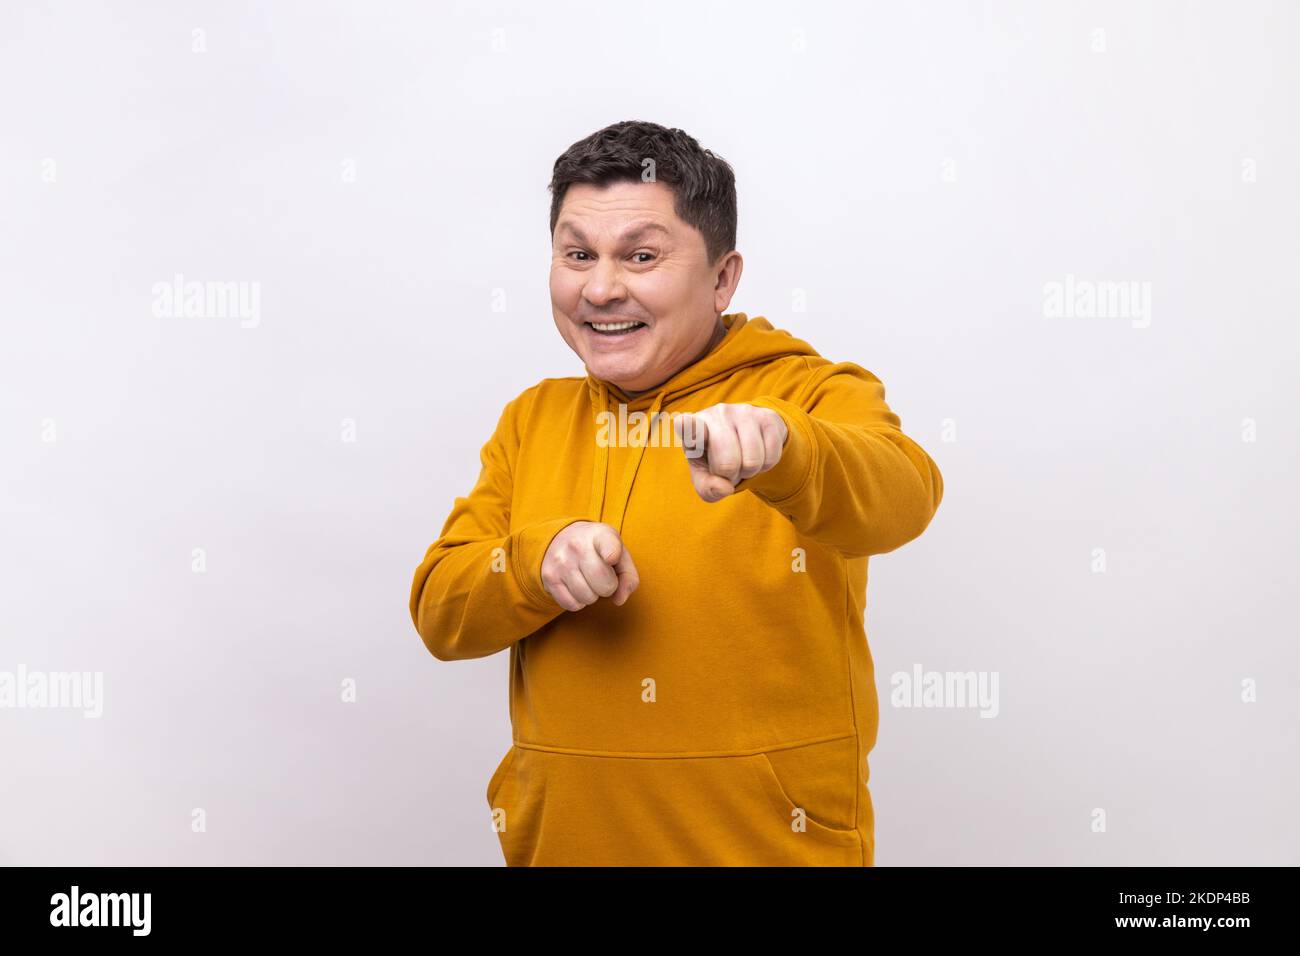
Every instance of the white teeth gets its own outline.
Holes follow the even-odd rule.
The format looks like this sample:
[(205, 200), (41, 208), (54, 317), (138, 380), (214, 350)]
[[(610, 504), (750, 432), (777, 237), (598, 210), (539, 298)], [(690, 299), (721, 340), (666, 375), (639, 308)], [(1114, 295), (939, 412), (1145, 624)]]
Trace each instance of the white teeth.
[(599, 331), (618, 331), (630, 329), (637, 327), (644, 323), (634, 321), (629, 322), (611, 323), (590, 323), (592, 327)]

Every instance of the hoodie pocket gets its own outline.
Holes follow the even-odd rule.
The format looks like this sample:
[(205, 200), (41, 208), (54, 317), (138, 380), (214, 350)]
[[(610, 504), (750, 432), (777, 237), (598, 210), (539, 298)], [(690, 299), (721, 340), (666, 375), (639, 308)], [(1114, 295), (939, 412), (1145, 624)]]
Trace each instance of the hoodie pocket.
[(844, 774), (836, 748), (807, 748), (718, 756), (651, 758), (628, 755), (572, 754), (513, 745), (496, 770), (486, 790), (496, 831), (507, 866), (862, 866), (864, 849), (856, 829), (836, 827), (837, 812), (853, 817), (852, 766)]
[(512, 744), (491, 778), (486, 791), (493, 829), (498, 839), (507, 867), (527, 866), (536, 863), (540, 848), (544, 842), (546, 814), (545, 766), (536, 752)]
[(760, 753), (754, 757), (752, 765), (761, 787), (793, 833), (804, 833), (836, 846), (857, 847), (861, 842), (855, 819), (857, 805), (856, 738), (852, 736), (806, 746)]
[(497, 766), (492, 775), (487, 786), (486, 795), (489, 806), (493, 803), (504, 779), (512, 764), (516, 755), (516, 747), (512, 744)]

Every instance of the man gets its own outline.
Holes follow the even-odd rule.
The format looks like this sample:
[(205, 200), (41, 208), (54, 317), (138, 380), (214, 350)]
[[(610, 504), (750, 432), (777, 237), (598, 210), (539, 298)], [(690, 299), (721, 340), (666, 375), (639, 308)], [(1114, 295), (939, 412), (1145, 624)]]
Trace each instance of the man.
[(409, 611), (428, 650), (440, 660), (476, 659), (509, 648), (512, 741), (486, 792), (507, 865), (873, 865), (874, 827), (866, 758), (876, 739), (878, 705), (864, 623), (868, 557), (898, 548), (925, 530), (942, 499), (942, 475), (925, 451), (903, 434), (877, 377), (853, 363), (833, 363), (763, 318), (725, 312), (740, 280), (734, 177), (730, 166), (682, 131), (644, 122), (622, 122), (575, 143), (554, 164), (550, 290), (557, 331), (585, 364), (586, 376), (544, 379), (509, 402), (482, 454), (479, 482), (455, 507), (413, 577)]

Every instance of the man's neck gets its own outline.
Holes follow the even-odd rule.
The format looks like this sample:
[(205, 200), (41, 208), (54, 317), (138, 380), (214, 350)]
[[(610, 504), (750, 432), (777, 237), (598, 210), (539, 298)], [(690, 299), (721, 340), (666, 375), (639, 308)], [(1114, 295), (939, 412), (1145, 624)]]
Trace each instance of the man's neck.
[[(719, 315), (716, 326), (710, 339), (701, 352), (681, 368), (689, 367), (706, 357), (726, 336), (728, 330)], [(635, 392), (624, 390), (625, 394), (634, 399), (654, 391), (659, 385), (647, 389)], [(681, 369), (672, 374), (677, 374)]]

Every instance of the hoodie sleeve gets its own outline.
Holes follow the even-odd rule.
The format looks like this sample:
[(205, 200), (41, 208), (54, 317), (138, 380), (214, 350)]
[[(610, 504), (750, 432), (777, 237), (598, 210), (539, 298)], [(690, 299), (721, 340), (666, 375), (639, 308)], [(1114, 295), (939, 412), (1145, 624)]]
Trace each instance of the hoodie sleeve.
[(511, 464), (518, 446), (515, 424), (517, 401), (508, 404), (493, 434), (480, 453), (481, 473), (469, 496), (457, 498), (438, 539), (428, 549), (413, 578), (409, 605), (414, 625), (431, 655), (446, 661), (486, 657), (531, 634), (564, 610), (542, 586), (540, 571), (544, 554), (557, 532), (580, 517), (554, 518), (509, 531), (512, 490)]
[(789, 429), (781, 460), (771, 470), (739, 482), (737, 491), (748, 490), (785, 514), (802, 534), (854, 558), (893, 551), (922, 534), (942, 500), (943, 484), (939, 468), (924, 450), (901, 431), (899, 417), (886, 405), (883, 384), (875, 375), (852, 363), (838, 363), (817, 367), (809, 384), (792, 401), (766, 394), (749, 402), (781, 413)]

